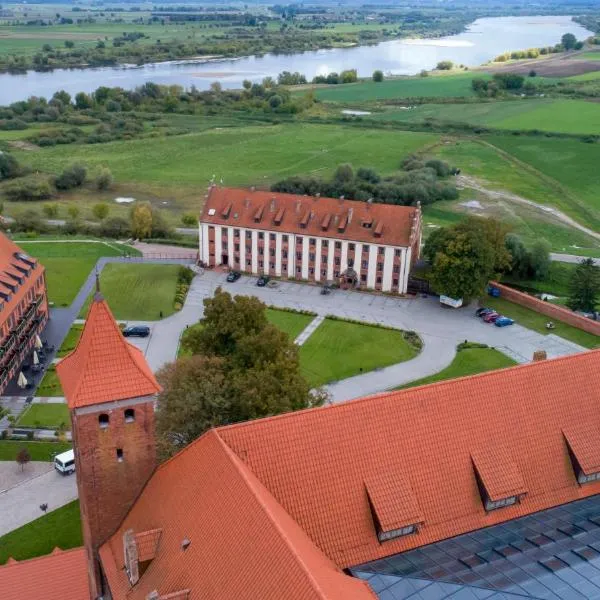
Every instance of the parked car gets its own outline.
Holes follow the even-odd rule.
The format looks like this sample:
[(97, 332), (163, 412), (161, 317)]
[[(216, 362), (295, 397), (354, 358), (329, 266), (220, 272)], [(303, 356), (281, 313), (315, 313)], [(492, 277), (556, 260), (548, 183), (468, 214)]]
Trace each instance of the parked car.
[(130, 326), (123, 329), (123, 335), (126, 337), (131, 337), (135, 336), (140, 337), (148, 337), (150, 334), (150, 328), (147, 326)]
[(258, 279), (256, 285), (260, 287), (264, 287), (269, 282), (270, 278), (266, 275), (261, 275)]
[(502, 327), (509, 326), (513, 324), (514, 324), (514, 320), (510, 318), (503, 316), (501, 316), (495, 320), (494, 324), (498, 327)]
[(228, 281), (226, 282), (234, 282), (238, 280), (241, 276), (241, 273), (238, 271), (230, 271), (227, 276), (226, 280)]
[(478, 317), (483, 317), (491, 312), (494, 312), (493, 309), (487, 308), (480, 308), (476, 310), (475, 315)]
[(483, 317), (484, 322), (488, 323), (492, 323), (496, 321), (495, 320), (501, 316), (498, 312), (492, 312), (487, 314)]

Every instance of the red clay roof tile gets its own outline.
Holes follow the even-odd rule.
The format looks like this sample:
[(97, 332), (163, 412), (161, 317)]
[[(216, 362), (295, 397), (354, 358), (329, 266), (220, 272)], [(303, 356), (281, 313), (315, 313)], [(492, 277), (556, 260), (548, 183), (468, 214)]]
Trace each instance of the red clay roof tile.
[(564, 427), (563, 432), (568, 444), (584, 474), (589, 475), (600, 472), (600, 431), (595, 424), (588, 422), (581, 422)]
[(506, 449), (501, 446), (496, 447), (486, 446), (470, 453), (471, 457), (487, 494), (491, 501), (495, 501), (515, 496), (521, 496), (527, 492), (523, 478), (518, 467)]
[(76, 348), (58, 364), (56, 370), (70, 409), (113, 401), (157, 394), (161, 389), (145, 359), (142, 352), (125, 340), (106, 302), (99, 297), (92, 302), (81, 337)]
[[(213, 186), (209, 190), (200, 220), (205, 223), (255, 229), (269, 230), (326, 237), (395, 246), (410, 246), (413, 222), (417, 231), (420, 226), (420, 212), (418, 208), (320, 197), (310, 197), (290, 194)], [(224, 217), (225, 209), (231, 205), (228, 217)], [(362, 224), (374, 224), (374, 227), (366, 227)]]
[(5, 565), (0, 567), (0, 599), (5, 600), (69, 600), (87, 600), (90, 594), (88, 581), (87, 556), (84, 548), (78, 548), (66, 551), (62, 551), (58, 549), (45, 556), (24, 561), (10, 561)]

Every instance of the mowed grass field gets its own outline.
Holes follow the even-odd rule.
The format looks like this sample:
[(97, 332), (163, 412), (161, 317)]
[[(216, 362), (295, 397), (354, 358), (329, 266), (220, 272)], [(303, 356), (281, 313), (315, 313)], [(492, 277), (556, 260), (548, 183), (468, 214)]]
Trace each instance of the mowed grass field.
[[(219, 129), (179, 136), (118, 142), (103, 144), (54, 147), (36, 152), (13, 152), (18, 159), (38, 170), (57, 173), (76, 160), (93, 169), (102, 165), (110, 168), (117, 181), (122, 182), (185, 186), (207, 186), (214, 175), (226, 185), (266, 185), (291, 175), (306, 174), (328, 175), (341, 163), (349, 162), (357, 166), (372, 166), (382, 173), (397, 169), (402, 157), (436, 141), (439, 137), (426, 133), (376, 131), (340, 126), (289, 124), (253, 126)], [(204, 192), (199, 187), (196, 208)]]
[[(334, 85), (315, 88), (315, 95), (320, 100), (328, 102), (337, 102), (350, 103), (399, 98), (430, 97), (469, 97), (475, 95), (471, 86), (471, 81), (474, 76), (471, 72), (466, 73), (420, 77), (412, 77), (388, 79), (378, 83), (371, 81), (363, 81), (351, 84)], [(477, 77), (490, 78), (485, 73)]]
[[(100, 281), (102, 293), (116, 319), (129, 320), (158, 320), (173, 314), (179, 265), (132, 263), (134, 264), (112, 263), (106, 265), (100, 274)], [(80, 317), (84, 319), (87, 314), (91, 300), (90, 295), (81, 311)]]
[(39, 259), (46, 269), (49, 300), (58, 306), (68, 306), (73, 300), (99, 258), (103, 256), (120, 256), (126, 252), (138, 256), (140, 252), (128, 246), (122, 246), (113, 242), (93, 241), (86, 242), (70, 241), (18, 241), (19, 246), (27, 253)]
[(71, 442), (49, 442), (27, 441), (0, 440), (0, 461), (15, 461), (17, 454), (22, 448), (26, 448), (30, 455), (32, 461), (44, 461), (51, 462), (54, 456), (68, 450), (73, 447)]
[(18, 421), (17, 425), (23, 427), (38, 427), (52, 429), (56, 429), (63, 423), (69, 430), (71, 423), (68, 408), (66, 404), (58, 403), (52, 403), (50, 404), (32, 404), (21, 416)]
[(408, 109), (397, 109), (373, 114), (370, 118), (377, 120), (419, 122), (431, 119), (449, 122), (461, 122), (493, 128), (513, 130), (535, 130), (577, 134), (600, 134), (600, 104), (581, 100), (527, 99), (471, 104), (431, 104), (418, 106)]

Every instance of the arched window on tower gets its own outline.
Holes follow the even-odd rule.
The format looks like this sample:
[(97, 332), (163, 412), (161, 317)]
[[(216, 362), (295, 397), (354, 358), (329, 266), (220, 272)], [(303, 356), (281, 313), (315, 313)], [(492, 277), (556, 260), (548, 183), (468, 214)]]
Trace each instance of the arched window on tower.
[(124, 411), (124, 415), (125, 423), (131, 423), (135, 421), (135, 413), (134, 409), (130, 408)]
[(99, 415), (98, 419), (100, 428), (104, 429), (108, 428), (109, 424), (109, 415), (105, 413), (103, 413)]

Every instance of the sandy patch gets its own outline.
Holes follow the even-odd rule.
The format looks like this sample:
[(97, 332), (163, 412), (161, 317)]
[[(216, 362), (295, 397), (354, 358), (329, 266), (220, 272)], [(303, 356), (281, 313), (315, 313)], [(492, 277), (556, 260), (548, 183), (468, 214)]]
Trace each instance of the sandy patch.
[(40, 147), (36, 145), (26, 141), (22, 140), (15, 140), (11, 141), (7, 141), (8, 145), (14, 148), (19, 150), (30, 151), (36, 151), (40, 150)]

